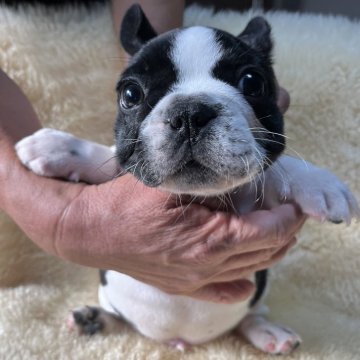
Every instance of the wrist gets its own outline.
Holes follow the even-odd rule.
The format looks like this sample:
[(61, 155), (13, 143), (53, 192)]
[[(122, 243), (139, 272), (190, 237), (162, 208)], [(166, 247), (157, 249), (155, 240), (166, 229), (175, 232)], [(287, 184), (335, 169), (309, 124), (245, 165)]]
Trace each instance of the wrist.
[(0, 168), (0, 208), (7, 211), (9, 205), (11, 189), (12, 185), (17, 184), (18, 180), (14, 174), (20, 169), (24, 170), (17, 158), (14, 148), (15, 143), (22, 138), (32, 133), (41, 127), (40, 123), (29, 101), (16, 83), (11, 79), (0, 68), (0, 151), (1, 155)]
[(8, 202), (7, 200), (9, 179), (12, 178), (12, 173), (15, 167), (20, 165), (17, 161), (15, 151), (14, 153), (13, 143), (0, 124), (0, 151), (1, 155), (0, 168), (0, 209), (7, 211), (7, 206)]

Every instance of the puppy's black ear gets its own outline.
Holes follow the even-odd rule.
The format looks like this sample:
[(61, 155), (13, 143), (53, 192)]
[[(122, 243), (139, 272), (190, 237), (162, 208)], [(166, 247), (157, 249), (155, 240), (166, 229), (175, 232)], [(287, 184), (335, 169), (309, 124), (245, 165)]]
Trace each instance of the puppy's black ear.
[(129, 8), (125, 14), (121, 25), (120, 34), (120, 40), (123, 47), (128, 54), (133, 55), (148, 41), (153, 38), (157, 36), (155, 31), (149, 22), (140, 5), (134, 4)]
[(273, 45), (271, 37), (271, 28), (267, 21), (262, 17), (259, 16), (254, 18), (249, 22), (244, 30), (238, 37), (241, 40), (251, 47), (259, 51), (269, 55), (272, 49)]

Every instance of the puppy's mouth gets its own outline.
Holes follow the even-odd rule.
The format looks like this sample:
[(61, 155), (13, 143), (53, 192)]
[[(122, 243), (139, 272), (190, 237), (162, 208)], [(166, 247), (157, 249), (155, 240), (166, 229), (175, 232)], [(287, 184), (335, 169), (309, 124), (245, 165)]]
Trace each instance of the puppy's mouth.
[(232, 174), (228, 169), (222, 169), (212, 164), (207, 164), (194, 159), (191, 159), (180, 166), (170, 174), (157, 186), (162, 189), (175, 193), (195, 195), (219, 195), (231, 190), (251, 181), (261, 170), (259, 163), (255, 161), (249, 161), (246, 166), (236, 168), (236, 174)]
[(203, 171), (206, 167), (196, 160), (194, 159), (192, 159), (188, 161), (176, 171), (173, 175), (174, 177), (183, 171), (190, 171), (194, 172), (199, 171)]
[(207, 174), (211, 173), (215, 177), (219, 177), (220, 175), (218, 171), (214, 167), (210, 166), (202, 159), (196, 159), (192, 157), (185, 159), (175, 168), (169, 173), (168, 177), (171, 178), (178, 179), (187, 175), (190, 175), (196, 178), (200, 178), (203, 174)]
[(197, 180), (202, 177), (206, 174), (212, 173), (212, 176), (217, 177), (219, 176), (216, 171), (205, 165), (198, 160), (192, 158), (189, 160), (185, 160), (174, 169), (168, 175), (164, 182), (166, 182), (170, 179), (177, 180), (186, 177), (191, 177)]

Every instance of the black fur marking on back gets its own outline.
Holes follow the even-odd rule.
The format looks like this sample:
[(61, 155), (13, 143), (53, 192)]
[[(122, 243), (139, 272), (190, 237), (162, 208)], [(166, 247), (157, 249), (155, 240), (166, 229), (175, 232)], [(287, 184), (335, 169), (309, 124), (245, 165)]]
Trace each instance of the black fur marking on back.
[(265, 291), (267, 283), (267, 279), (268, 271), (266, 268), (266, 270), (262, 270), (255, 273), (255, 280), (256, 290), (255, 294), (250, 303), (250, 307), (254, 307), (261, 298), (263, 295)]

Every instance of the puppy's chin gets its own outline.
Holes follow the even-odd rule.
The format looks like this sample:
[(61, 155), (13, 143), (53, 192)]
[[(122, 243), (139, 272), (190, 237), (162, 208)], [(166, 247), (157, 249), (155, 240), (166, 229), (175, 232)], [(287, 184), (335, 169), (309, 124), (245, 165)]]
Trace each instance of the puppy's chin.
[(211, 169), (195, 162), (190, 162), (174, 174), (166, 178), (161, 184), (157, 185), (158, 188), (171, 193), (198, 196), (212, 196), (221, 195), (250, 182), (260, 173), (261, 169), (259, 166), (253, 166), (248, 169), (244, 169), (236, 176), (230, 176), (220, 175)]

